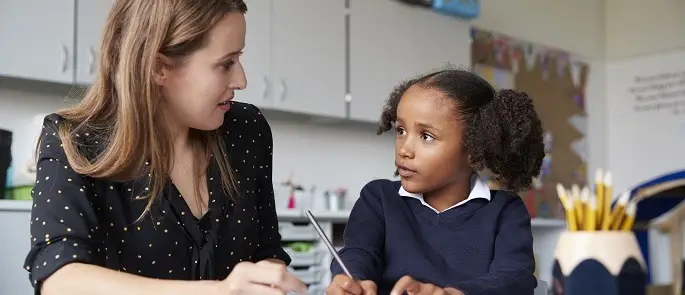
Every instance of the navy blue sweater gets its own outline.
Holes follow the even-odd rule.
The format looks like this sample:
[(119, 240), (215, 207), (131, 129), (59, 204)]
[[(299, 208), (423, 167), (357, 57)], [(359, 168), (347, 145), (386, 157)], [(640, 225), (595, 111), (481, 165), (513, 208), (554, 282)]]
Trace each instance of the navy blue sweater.
[[(532, 295), (537, 283), (533, 273), (534, 269), (533, 242), (530, 216), (521, 198), (514, 193), (503, 191), (491, 191), (491, 200), (475, 199), (438, 214), (414, 198), (403, 197), (398, 194), (400, 181), (374, 180), (365, 185), (351, 212), (344, 234), (344, 247), (339, 251), (341, 258), (356, 280), (373, 280), (378, 286), (378, 294), (388, 294), (396, 282), (404, 275), (409, 275), (417, 280), (443, 287), (453, 287), (469, 295)], [(344, 272), (335, 261), (330, 265), (333, 276)]]

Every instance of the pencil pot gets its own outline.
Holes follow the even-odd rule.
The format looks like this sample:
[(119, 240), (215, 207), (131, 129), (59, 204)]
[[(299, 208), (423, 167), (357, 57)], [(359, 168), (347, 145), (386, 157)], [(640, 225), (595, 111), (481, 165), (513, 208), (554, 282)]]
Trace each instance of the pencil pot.
[(646, 295), (646, 273), (645, 264), (637, 240), (632, 232), (614, 231), (601, 231), (599, 232), (566, 232), (561, 234), (556, 247), (554, 257), (553, 282), (552, 290), (554, 295)]

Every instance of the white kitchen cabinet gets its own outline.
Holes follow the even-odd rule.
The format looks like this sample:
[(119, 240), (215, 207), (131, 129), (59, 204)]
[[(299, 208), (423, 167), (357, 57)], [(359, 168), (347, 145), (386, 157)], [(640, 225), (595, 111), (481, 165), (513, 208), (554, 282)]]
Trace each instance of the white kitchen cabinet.
[(103, 31), (108, 13), (115, 0), (77, 0), (77, 4), (76, 51), (76, 83), (81, 84), (88, 84), (92, 82), (97, 72), (98, 59)]
[(385, 0), (350, 0), (351, 19), (350, 40), (350, 54), (351, 119), (363, 121), (375, 122), (379, 119), (382, 108), (395, 86), (406, 80), (441, 67), (448, 62), (460, 66), (470, 67), (470, 23), (454, 17), (443, 15), (426, 8), (406, 5), (397, 1)]
[(396, 1), (384, 0), (350, 0), (350, 90), (351, 94), (350, 119), (373, 122), (378, 120), (384, 103), (396, 84), (417, 74), (414, 66), (415, 54), (409, 33), (412, 32), (412, 19), (415, 8)]
[(470, 31), (471, 27), (468, 22), (451, 16), (443, 15), (427, 9), (416, 9), (413, 13), (413, 25), (411, 30), (412, 42), (414, 50), (415, 64), (415, 70), (419, 73), (423, 73), (431, 71), (444, 66), (448, 62), (458, 67), (465, 69), (470, 69), (471, 61), (471, 50)]
[(246, 0), (248, 11), (245, 16), (246, 20), (246, 35), (245, 46), (241, 60), (247, 79), (247, 89), (236, 93), (236, 100), (250, 103), (262, 108), (267, 108), (272, 107), (274, 101), (270, 98), (271, 64), (271, 32), (272, 2), (264, 0)]
[(248, 10), (246, 16), (247, 30), (245, 50), (241, 59), (247, 78), (248, 87), (237, 95), (236, 100), (252, 103), (261, 108), (313, 115), (342, 118), (345, 116), (345, 14), (344, 0), (247, 0)]
[(341, 0), (272, 0), (273, 9), (272, 24), (271, 60), (272, 64), (271, 96), (274, 100), (274, 106), (278, 109), (316, 115), (343, 118), (345, 114), (345, 79), (346, 75), (345, 48), (345, 2)]
[[(378, 120), (383, 105), (395, 86), (405, 80), (449, 62), (466, 67), (470, 66), (470, 46), (468, 22), (423, 8), (412, 6), (394, 0), (349, 0), (349, 28), (346, 22), (345, 0), (246, 0), (248, 5), (246, 42), (242, 62), (248, 81), (247, 89), (237, 93), (236, 100), (248, 102), (263, 108), (303, 114), (345, 119), (347, 108), (345, 98), (348, 82), (351, 101), (349, 105), (349, 118), (358, 121), (374, 122)], [(97, 73), (98, 58), (104, 23), (114, 0), (0, 0), (0, 75), (68, 84), (90, 84)]]
[(74, 39), (75, 11), (75, 0), (0, 0), (0, 76), (4, 76), (63, 83), (73, 83), (75, 73), (74, 69), (75, 61)]
[(7, 211), (3, 208), (3, 202), (25, 202), (23, 201), (12, 201), (0, 200), (0, 223), (3, 227), (0, 248), (0, 288), (0, 294), (27, 295), (34, 294), (33, 289), (28, 277), (29, 272), (24, 269), (24, 261), (30, 249), (31, 244), (30, 235), (30, 220), (31, 216), (30, 207), (25, 210)]

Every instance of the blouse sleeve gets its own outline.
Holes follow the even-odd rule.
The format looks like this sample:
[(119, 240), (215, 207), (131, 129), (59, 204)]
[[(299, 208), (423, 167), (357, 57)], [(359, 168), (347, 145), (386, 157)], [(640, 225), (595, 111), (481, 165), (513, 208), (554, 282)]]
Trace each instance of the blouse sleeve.
[(43, 127), (37, 160), (37, 171), (35, 183), (32, 193), (33, 202), (30, 225), (31, 247), (26, 257), (24, 266), (29, 272), (29, 278), (36, 294), (40, 294), (40, 284), (46, 279), (63, 266), (73, 262), (92, 263), (94, 258), (93, 241), (90, 234), (96, 229), (97, 219), (91, 203), (91, 198), (89, 188), (86, 184), (85, 177), (75, 172), (69, 165), (57, 132), (57, 124), (59, 120), (46, 117)]
[(290, 256), (285, 252), (281, 245), (281, 236), (279, 232), (278, 221), (275, 205), (274, 191), (272, 178), (273, 146), (273, 141), (271, 129), (269, 123), (260, 111), (255, 107), (258, 117), (259, 127), (257, 134), (262, 150), (260, 164), (261, 172), (258, 190), (258, 215), (259, 221), (258, 228), (258, 246), (257, 253), (255, 258), (257, 261), (265, 259), (274, 258), (284, 261), (288, 266), (291, 261)]

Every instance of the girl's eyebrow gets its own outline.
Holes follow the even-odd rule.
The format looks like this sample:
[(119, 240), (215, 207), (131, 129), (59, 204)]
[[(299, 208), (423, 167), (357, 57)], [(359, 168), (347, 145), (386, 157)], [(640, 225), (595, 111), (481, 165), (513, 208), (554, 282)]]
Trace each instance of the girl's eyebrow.
[(437, 128), (430, 124), (421, 122), (417, 122), (416, 125), (418, 127), (423, 129), (436, 130)]

